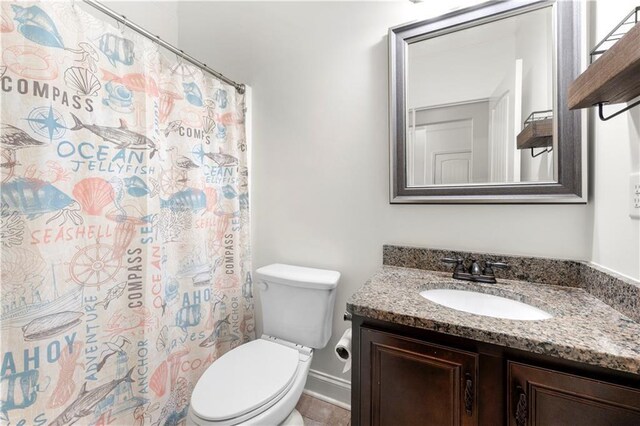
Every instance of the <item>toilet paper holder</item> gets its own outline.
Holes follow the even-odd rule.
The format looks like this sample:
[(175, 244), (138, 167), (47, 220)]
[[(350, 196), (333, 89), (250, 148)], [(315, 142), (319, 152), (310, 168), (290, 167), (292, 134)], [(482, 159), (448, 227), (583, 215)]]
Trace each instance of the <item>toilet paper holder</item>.
[(343, 316), (343, 320), (346, 321), (352, 321), (352, 314), (350, 312), (346, 311), (345, 311)]

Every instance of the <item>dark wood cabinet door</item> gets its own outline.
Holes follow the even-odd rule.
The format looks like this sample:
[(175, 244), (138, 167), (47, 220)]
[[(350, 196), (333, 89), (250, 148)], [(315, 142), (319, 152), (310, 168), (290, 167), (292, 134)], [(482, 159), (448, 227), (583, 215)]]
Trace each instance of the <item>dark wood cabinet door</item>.
[(640, 426), (640, 390), (630, 388), (546, 369), (526, 365), (514, 362), (508, 362), (508, 388), (509, 426), (572, 426), (576, 425), (593, 426)]
[(405, 426), (415, 425), (428, 426), (469, 426), (477, 424), (477, 354), (428, 343), (366, 328), (360, 328), (360, 357), (361, 367), (360, 386), (360, 425)]

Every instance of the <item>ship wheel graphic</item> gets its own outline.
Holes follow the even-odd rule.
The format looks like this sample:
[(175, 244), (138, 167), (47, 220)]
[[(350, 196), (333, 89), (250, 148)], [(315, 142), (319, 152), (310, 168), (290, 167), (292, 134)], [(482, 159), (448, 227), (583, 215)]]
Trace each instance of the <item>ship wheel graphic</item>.
[(187, 177), (186, 172), (175, 167), (171, 167), (170, 169), (162, 171), (160, 175), (160, 188), (165, 195), (169, 195), (179, 191), (186, 187)]
[(115, 277), (121, 266), (121, 258), (114, 258), (113, 253), (114, 250), (112, 246), (100, 243), (98, 239), (95, 244), (90, 245), (83, 248), (77, 247), (78, 251), (68, 264), (71, 279), (78, 284), (84, 286), (101, 288), (99, 286), (110, 281), (116, 281)]

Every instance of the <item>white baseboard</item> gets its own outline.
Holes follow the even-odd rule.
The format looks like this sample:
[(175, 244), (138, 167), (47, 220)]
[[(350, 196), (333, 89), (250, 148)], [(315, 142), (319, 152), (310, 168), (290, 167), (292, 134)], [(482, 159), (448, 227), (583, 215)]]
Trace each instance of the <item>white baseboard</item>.
[(351, 401), (351, 383), (344, 379), (337, 377), (315, 370), (311, 369), (308, 374), (305, 388), (303, 392), (313, 397), (349, 410)]

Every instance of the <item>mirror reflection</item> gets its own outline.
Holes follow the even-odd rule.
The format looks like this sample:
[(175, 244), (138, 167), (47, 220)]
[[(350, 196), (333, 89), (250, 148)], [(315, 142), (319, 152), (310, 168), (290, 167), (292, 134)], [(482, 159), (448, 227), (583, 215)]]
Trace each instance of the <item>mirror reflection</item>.
[(407, 123), (406, 164), (407, 184), (411, 187), (447, 185), (555, 182), (557, 178), (557, 162), (554, 155), (556, 141), (554, 119), (554, 40), (552, 7), (540, 9), (489, 23), (410, 43), (407, 50)]

